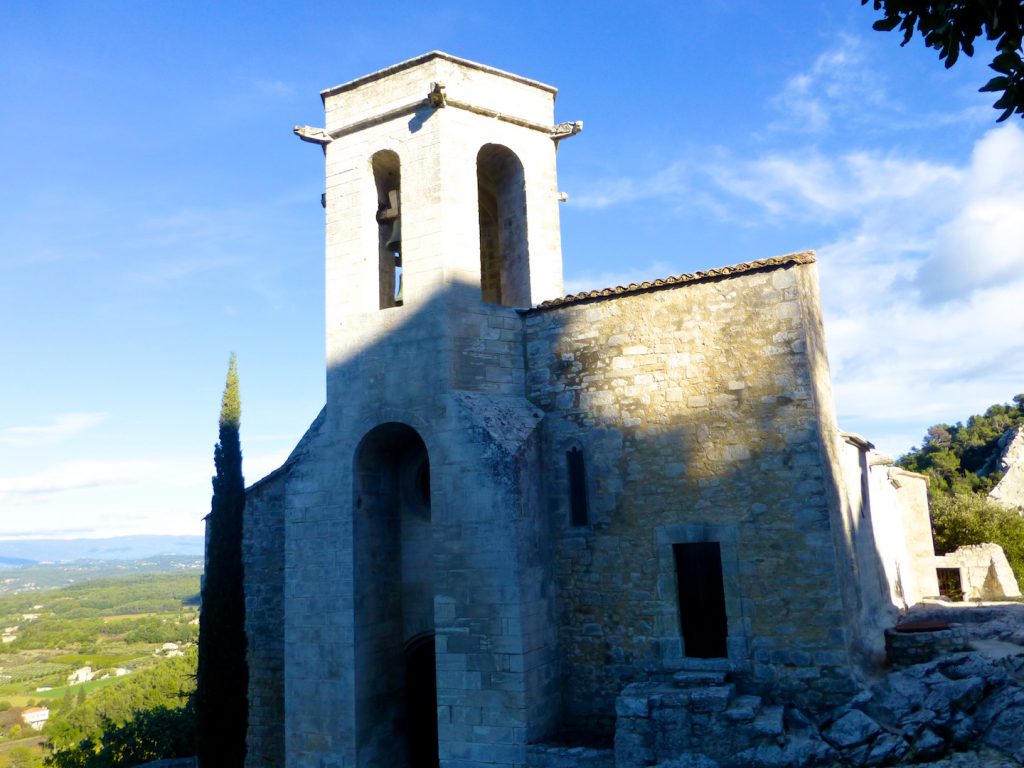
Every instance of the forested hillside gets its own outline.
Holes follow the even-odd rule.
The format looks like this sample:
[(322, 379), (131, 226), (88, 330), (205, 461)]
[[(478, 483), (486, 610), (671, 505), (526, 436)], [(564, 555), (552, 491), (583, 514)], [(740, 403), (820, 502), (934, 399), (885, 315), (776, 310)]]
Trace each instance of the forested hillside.
[(989, 407), (984, 414), (970, 416), (965, 423), (934, 425), (928, 429), (920, 448), (910, 451), (896, 462), (903, 468), (925, 474), (930, 478), (929, 491), (933, 531), (937, 553), (946, 554), (960, 546), (991, 541), (1002, 545), (1019, 582), (1024, 584), (1024, 510), (1008, 509), (989, 500), (987, 494), (1004, 476), (999, 467), (1000, 440), (1008, 431), (1024, 424), (1024, 394), (1017, 394), (1011, 404), (999, 404)]
[[(196, 663), (194, 646), (198, 630), (199, 574), (191, 573), (96, 579), (62, 588), (0, 595), (0, 768), (13, 765), (38, 766), (48, 750), (41, 746), (45, 740), (54, 751), (49, 764), (63, 767), (96, 768), (119, 765), (130, 755), (139, 762), (194, 749), (193, 716), (186, 706), (194, 681)], [(31, 729), (25, 720), (26, 713), (39, 712), (44, 707), (49, 713), (41, 733)]]
[(998, 440), (1009, 430), (1024, 423), (1024, 393), (1013, 397), (1013, 404), (994, 405), (988, 408), (983, 415), (971, 415), (965, 424), (959, 422), (955, 425), (937, 424), (928, 429), (920, 448), (909, 452), (898, 461), (900, 467), (929, 475), (933, 479), (929, 491), (934, 495), (940, 494), (953, 495), (969, 492), (988, 492), (1003, 477), (998, 467), (999, 453)]

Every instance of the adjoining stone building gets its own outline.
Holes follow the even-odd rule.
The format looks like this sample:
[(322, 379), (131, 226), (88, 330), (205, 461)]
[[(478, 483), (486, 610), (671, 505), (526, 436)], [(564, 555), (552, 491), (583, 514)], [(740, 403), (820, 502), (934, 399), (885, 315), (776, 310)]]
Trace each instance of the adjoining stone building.
[(834, 416), (813, 253), (797, 253), (620, 288), (563, 297), (555, 150), (582, 125), (554, 122), (555, 88), (437, 51), (322, 92), (327, 125), (295, 130), (325, 153), (327, 404), (284, 465), (249, 489), (244, 540), (251, 686), (248, 765), (296, 768), (437, 765), (459, 768), (526, 765), (527, 745), (543, 742), (601, 743), (615, 730), (616, 699), (625, 686), (690, 669), (728, 672), (739, 688), (778, 701), (823, 707), (850, 694), (862, 667), (878, 659), (884, 627), (895, 615), (891, 581), (867, 527), (868, 505), (858, 505)]

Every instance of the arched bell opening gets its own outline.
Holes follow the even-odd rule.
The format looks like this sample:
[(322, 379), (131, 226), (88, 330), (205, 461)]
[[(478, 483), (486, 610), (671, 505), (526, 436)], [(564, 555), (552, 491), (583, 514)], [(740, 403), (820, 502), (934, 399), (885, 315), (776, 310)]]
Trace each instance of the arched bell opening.
[(477, 155), (478, 207), (480, 235), (481, 287), (483, 302), (519, 307), (530, 307), (530, 286), (525, 179), (524, 168), (518, 157), (509, 148), (495, 144), (487, 144), (482, 147)]
[(399, 156), (391, 150), (382, 150), (372, 155), (371, 164), (377, 195), (377, 210), (375, 216), (378, 227), (379, 299), (381, 309), (403, 305), (403, 288), (401, 234), (401, 177)]
[[(376, 755), (377, 764), (413, 768), (437, 765), (436, 676), (433, 649), (434, 618), (433, 611), (434, 591), (429, 457), (424, 442), (415, 430), (404, 424), (388, 423), (371, 430), (361, 441), (355, 455), (353, 551), (356, 717), (356, 738), (361, 754)], [(418, 645), (416, 654), (409, 654), (416, 638), (431, 637), (429, 653)]]

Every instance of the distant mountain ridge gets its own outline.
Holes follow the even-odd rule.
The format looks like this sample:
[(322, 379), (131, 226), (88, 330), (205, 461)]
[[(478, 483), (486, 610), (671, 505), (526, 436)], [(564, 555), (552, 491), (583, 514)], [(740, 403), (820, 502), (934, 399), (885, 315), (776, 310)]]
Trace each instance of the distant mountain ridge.
[(43, 562), (63, 563), (78, 560), (99, 560), (103, 561), (136, 560), (165, 555), (176, 555), (202, 557), (204, 550), (204, 538), (200, 536), (135, 535), (129, 536), (89, 539), (28, 539), (0, 541), (0, 567), (17, 567)]

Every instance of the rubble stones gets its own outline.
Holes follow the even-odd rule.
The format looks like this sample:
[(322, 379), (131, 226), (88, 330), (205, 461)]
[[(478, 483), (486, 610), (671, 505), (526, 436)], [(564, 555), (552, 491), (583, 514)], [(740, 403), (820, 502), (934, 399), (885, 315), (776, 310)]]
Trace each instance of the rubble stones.
[(874, 739), (883, 730), (877, 722), (859, 710), (852, 710), (845, 714), (829, 726), (823, 733), (824, 738), (837, 749), (847, 749), (862, 745)]
[[(731, 683), (698, 687), (696, 677), (679, 676), (670, 683), (640, 683), (627, 686), (619, 700), (614, 768), (691, 768), (811, 768), (818, 766), (882, 767), (943, 760), (945, 768), (974, 765), (980, 768), (1024, 765), (1024, 655), (995, 659), (976, 653), (960, 653), (893, 671), (816, 724), (798, 709), (764, 703), (759, 696), (738, 694)], [(959, 760), (957, 750), (983, 755), (976, 764)], [(538, 763), (543, 768), (562, 768), (562, 764)]]

